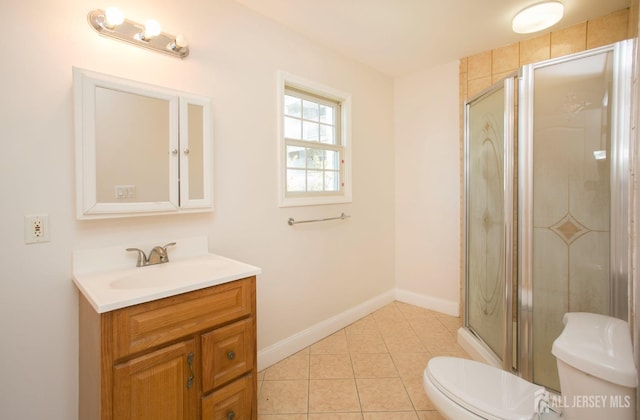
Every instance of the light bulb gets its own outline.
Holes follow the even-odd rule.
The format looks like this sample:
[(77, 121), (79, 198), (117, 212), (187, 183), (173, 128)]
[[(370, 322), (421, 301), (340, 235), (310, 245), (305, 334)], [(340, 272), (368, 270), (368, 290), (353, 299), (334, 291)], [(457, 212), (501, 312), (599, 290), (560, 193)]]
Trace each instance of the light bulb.
[(161, 32), (161, 25), (155, 20), (148, 20), (145, 24), (144, 34), (143, 35), (145, 40), (147, 40), (159, 35)]
[(118, 8), (114, 7), (108, 7), (105, 11), (105, 26), (110, 29), (111, 29), (123, 23), (124, 21), (124, 16), (122, 12)]
[(177, 48), (184, 48), (188, 46), (188, 41), (186, 37), (180, 34), (178, 34), (175, 39), (174, 44), (175, 44)]

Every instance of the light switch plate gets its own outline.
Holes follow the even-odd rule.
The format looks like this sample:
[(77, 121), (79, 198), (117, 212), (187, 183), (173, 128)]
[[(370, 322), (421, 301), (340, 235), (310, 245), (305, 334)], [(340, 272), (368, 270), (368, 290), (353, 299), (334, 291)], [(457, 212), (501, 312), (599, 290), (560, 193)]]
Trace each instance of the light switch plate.
[(136, 189), (135, 185), (116, 185), (115, 188), (115, 198), (118, 199), (124, 199), (135, 198), (136, 194)]

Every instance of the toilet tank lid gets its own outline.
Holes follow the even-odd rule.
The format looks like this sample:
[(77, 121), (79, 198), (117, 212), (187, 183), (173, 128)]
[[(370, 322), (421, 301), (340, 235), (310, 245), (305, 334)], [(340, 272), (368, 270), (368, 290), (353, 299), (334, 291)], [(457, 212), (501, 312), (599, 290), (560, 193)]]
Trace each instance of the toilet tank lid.
[(552, 348), (552, 353), (556, 358), (573, 367), (586, 373), (615, 384), (633, 388), (637, 386), (637, 371), (634, 363), (630, 332), (628, 323), (622, 320), (608, 316), (590, 313), (576, 313), (565, 313), (563, 320), (565, 326), (561, 334), (554, 342)]

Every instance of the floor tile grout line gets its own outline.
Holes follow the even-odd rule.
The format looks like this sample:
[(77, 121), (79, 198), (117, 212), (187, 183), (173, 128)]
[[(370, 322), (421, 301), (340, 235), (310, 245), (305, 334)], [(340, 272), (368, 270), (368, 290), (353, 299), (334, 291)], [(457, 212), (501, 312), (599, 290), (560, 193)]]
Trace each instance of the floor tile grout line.
[(347, 346), (348, 354), (351, 366), (352, 373), (353, 375), (354, 385), (356, 389), (356, 394), (358, 401), (358, 405), (360, 409), (361, 417), (361, 418), (365, 417), (362, 414), (362, 402), (360, 397), (360, 393), (358, 389), (358, 384), (356, 378), (355, 368), (353, 362), (353, 357), (349, 343), (348, 337), (347, 336), (346, 329), (345, 327), (344, 332), (345, 338)]
[(311, 408), (310, 404), (311, 394), (311, 345), (310, 345), (306, 348), (308, 352), (307, 378), (307, 406), (306, 415), (307, 419), (309, 418), (310, 408)]
[[(417, 410), (417, 408), (414, 401), (413, 400), (405, 382), (405, 379), (400, 376), (403, 387), (407, 396), (408, 397), (414, 412), (416, 415), (416, 417), (418, 417)], [(407, 323), (422, 345), (424, 346), (424, 345), (417, 335), (410, 321), (394, 301), (394, 305), (403, 317)], [(426, 346), (425, 349), (426, 351)], [(394, 364), (395, 366), (395, 361)]]

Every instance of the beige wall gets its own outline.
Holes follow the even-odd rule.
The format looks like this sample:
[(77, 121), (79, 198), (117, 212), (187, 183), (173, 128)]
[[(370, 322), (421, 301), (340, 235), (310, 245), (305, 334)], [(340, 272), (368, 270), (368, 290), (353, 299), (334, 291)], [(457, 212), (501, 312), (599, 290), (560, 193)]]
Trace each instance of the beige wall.
[(458, 108), (458, 62), (454, 61), (395, 80), (395, 160), (396, 174), (395, 197), (396, 214), (395, 231), (396, 250), (395, 263), (395, 276), (399, 299), (453, 315), (459, 314), (458, 302), (459, 254), (459, 221), (460, 204), (458, 184), (459, 179)]

